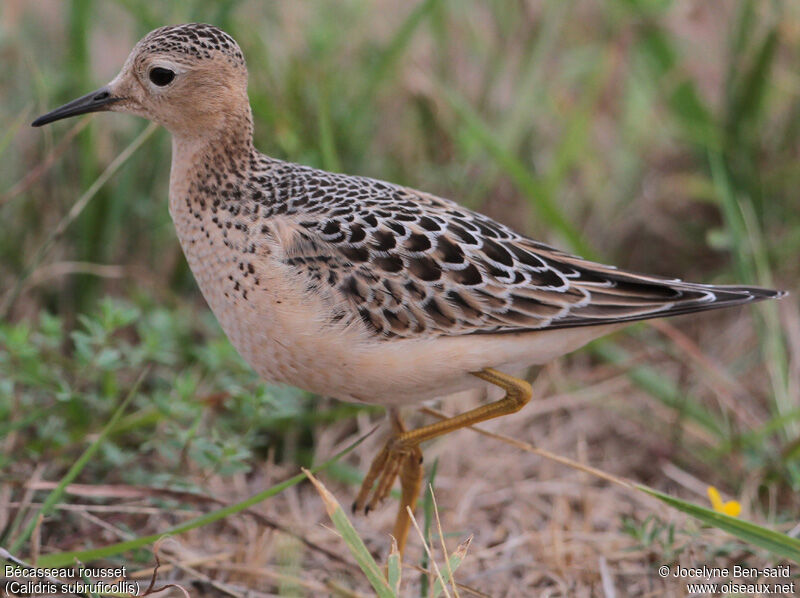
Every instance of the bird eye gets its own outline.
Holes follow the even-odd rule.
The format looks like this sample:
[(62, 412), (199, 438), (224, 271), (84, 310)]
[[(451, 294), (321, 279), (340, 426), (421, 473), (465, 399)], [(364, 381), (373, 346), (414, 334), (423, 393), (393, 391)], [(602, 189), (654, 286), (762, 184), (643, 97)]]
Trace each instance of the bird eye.
[(149, 78), (151, 82), (158, 86), (162, 87), (168, 85), (175, 78), (175, 73), (171, 70), (160, 67), (154, 67), (149, 72)]

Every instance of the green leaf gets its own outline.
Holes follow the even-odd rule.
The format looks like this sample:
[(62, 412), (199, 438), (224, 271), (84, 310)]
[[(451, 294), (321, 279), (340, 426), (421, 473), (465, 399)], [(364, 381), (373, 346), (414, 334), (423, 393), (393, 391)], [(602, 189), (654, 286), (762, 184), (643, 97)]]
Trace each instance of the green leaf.
[(44, 517), (51, 513), (55, 505), (62, 496), (66, 488), (79, 474), (98, 450), (110, 432), (115, 426), (125, 410), (135, 395), (148, 370), (146, 368), (140, 375), (124, 400), (116, 410), (99, 435), (70, 468), (57, 485), (49, 494), (35, 516), (31, 517), (27, 526), (11, 545), (10, 552), (16, 553), (28, 539), (35, 528), (39, 517)]
[(733, 535), (748, 543), (766, 550), (774, 554), (800, 563), (800, 540), (781, 533), (738, 518), (732, 517), (705, 507), (702, 507), (668, 495), (642, 485), (636, 485), (638, 489), (655, 497), (665, 503), (696, 518), (709, 525)]
[(394, 598), (398, 595), (392, 590), (387, 579), (365, 545), (334, 496), (310, 472), (303, 470), (314, 485), (321, 497), (330, 518), (353, 556), (375, 591), (379, 598)]
[[(463, 561), (465, 557), (472, 540), (472, 535), (467, 540), (457, 547), (457, 549), (452, 553), (448, 559), (448, 572), (454, 573)], [(431, 598), (437, 598), (443, 590), (443, 587), (440, 578), (437, 577), (434, 583), (431, 595)], [(455, 586), (455, 580), (451, 577), (448, 581)]]
[(387, 561), (387, 578), (390, 588), (397, 596), (399, 593), (401, 578), (401, 556), (397, 547), (396, 541), (393, 539), (392, 544), (392, 548)]

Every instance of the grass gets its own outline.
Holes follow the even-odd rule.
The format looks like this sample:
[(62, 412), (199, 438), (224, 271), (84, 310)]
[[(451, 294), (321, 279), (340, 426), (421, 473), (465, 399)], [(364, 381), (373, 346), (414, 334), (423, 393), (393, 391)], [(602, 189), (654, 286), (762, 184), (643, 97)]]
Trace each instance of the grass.
[[(132, 117), (105, 115), (34, 131), (25, 126), (32, 117), (108, 81), (140, 35), (163, 23), (198, 20), (219, 24), (239, 40), (247, 57), (258, 148), (272, 155), (310, 165), (383, 178), (451, 197), (570, 251), (626, 267), (707, 282), (759, 284), (799, 289), (800, 220), (795, 191), (800, 181), (797, 59), (800, 49), (795, 2), (736, 1), (715, 9), (673, 1), (621, 0), (602, 5), (580, 1), (532, 3), (432, 0), (406, 4), (360, 0), (326, 3), (191, 0), (183, 3), (80, 0), (37, 3), (7, 2), (0, 9), (0, 116), (5, 127), (0, 146), (0, 296), (0, 542), (31, 561), (50, 562), (129, 541), (131, 550), (103, 553), (106, 561), (143, 571), (153, 563), (149, 541), (169, 529), (186, 529), (168, 550), (174, 580), (227, 579), (226, 592), (265, 587), (289, 596), (326, 588), (351, 596), (372, 587), (326, 529), (318, 496), (309, 485), (296, 485), (239, 514), (206, 522), (212, 494), (235, 506), (335, 454), (375, 426), (375, 408), (343, 404), (262, 382), (241, 362), (204, 306), (178, 247), (166, 207), (169, 136)], [(800, 312), (795, 293), (781, 303), (669, 323), (669, 329), (639, 326), (546, 368), (536, 383), (536, 397), (550, 397), (501, 424), (504, 434), (647, 486), (688, 509), (706, 504), (704, 485), (713, 484), (744, 505), (741, 521), (792, 534), (797, 518)], [(573, 595), (602, 584), (634, 596), (642, 588), (683, 591), (653, 573), (658, 564), (778, 563), (762, 543), (742, 542), (658, 505), (652, 498), (464, 431), (428, 448), (428, 464), (438, 460), (434, 485), (445, 537), (476, 536), (452, 583), (485, 592), (514, 587)], [(351, 496), (379, 439), (377, 434), (325, 471), (323, 481), (340, 498)], [(386, 555), (392, 507), (351, 523), (372, 557)], [(406, 592), (426, 596), (438, 579), (419, 545), (397, 578)], [(435, 531), (430, 493), (422, 527), (428, 546)], [(118, 420), (112, 416), (125, 395), (132, 401)], [(444, 401), (450, 411), (463, 411), (463, 402)], [(448, 559), (436, 561), (445, 580)]]

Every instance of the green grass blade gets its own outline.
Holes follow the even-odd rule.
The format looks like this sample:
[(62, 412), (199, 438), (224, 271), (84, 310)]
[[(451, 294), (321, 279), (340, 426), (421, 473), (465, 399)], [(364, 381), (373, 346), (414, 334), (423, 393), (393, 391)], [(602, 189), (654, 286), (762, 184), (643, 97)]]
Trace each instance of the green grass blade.
[(378, 565), (361, 539), (336, 499), (309, 471), (303, 470), (319, 493), (325, 505), (326, 510), (334, 525), (341, 535), (343, 540), (375, 591), (379, 598), (394, 598), (398, 595), (393, 591)]
[[(754, 449), (763, 448), (768, 441), (769, 436), (789, 426), (797, 425), (800, 421), (800, 409), (794, 409), (787, 413), (774, 417), (761, 426), (757, 427), (725, 440), (715, 447), (713, 454), (721, 457), (734, 451), (736, 446), (752, 447)], [(800, 454), (794, 455), (795, 446), (800, 450), (800, 437), (782, 448), (782, 460), (796, 459)]]
[[(535, 41), (524, 51), (520, 69), (521, 76), (515, 88), (515, 100), (496, 133), (502, 146), (513, 152), (518, 151), (525, 137), (529, 134), (532, 117), (532, 106), (542, 105), (548, 88), (545, 78), (545, 66), (552, 55), (573, 2), (548, 3), (542, 18), (540, 28), (535, 37)], [(497, 84), (496, 79), (503, 71), (502, 67), (506, 62), (507, 54), (498, 48), (485, 69), (483, 90), (477, 104), (480, 108), (486, 104), (486, 98)], [(469, 192), (469, 197), (476, 201), (486, 198), (501, 172), (496, 162), (487, 164), (486, 171)]]
[(37, 514), (31, 518), (29, 523), (20, 535), (15, 539), (10, 548), (10, 553), (16, 553), (30, 537), (37, 524), (38, 516), (45, 517), (51, 513), (55, 505), (62, 496), (66, 488), (80, 473), (97, 451), (115, 426), (136, 393), (149, 368), (145, 368), (136, 381), (126, 397), (114, 413), (97, 437), (70, 468), (57, 485), (49, 494), (39, 509)]
[(480, 145), (511, 179), (517, 187), (527, 198), (539, 217), (548, 225), (561, 234), (574, 250), (586, 257), (591, 257), (593, 253), (576, 228), (569, 222), (548, 192), (548, 187), (543, 181), (531, 174), (527, 168), (517, 157), (500, 145), (494, 134), (467, 102), (452, 90), (442, 87), (442, 95), (466, 127), (466, 131)]
[(328, 96), (327, 91), (319, 98), (317, 106), (317, 117), (318, 122), (320, 151), (322, 159), (322, 165), (324, 169), (336, 172), (341, 171), (341, 163), (337, 152), (333, 124), (331, 120)]
[(73, 205), (68, 213), (63, 217), (41, 245), (10, 292), (6, 294), (0, 306), (0, 317), (5, 316), (10, 310), (19, 295), (25, 282), (39, 265), (56, 242), (86, 207), (92, 199), (116, 172), (158, 128), (158, 124), (150, 123), (105, 169)]
[[(761, 350), (769, 374), (773, 392), (773, 401), (778, 415), (790, 413), (796, 408), (796, 398), (790, 390), (790, 359), (786, 348), (788, 344), (785, 340), (785, 334), (776, 303), (759, 306), (758, 311), (759, 316), (756, 320)], [(759, 227), (752, 203), (743, 203), (741, 207), (742, 218), (747, 235), (748, 245), (751, 249), (752, 261), (757, 283), (769, 287), (773, 287), (773, 280), (762, 232)], [(789, 421), (784, 431), (787, 438), (795, 439), (800, 429), (795, 422)]]
[(738, 518), (732, 517), (708, 508), (702, 507), (668, 495), (642, 485), (636, 485), (638, 489), (685, 513), (690, 515), (711, 526), (724, 531), (748, 543), (766, 550), (781, 557), (800, 563), (800, 540), (781, 533)]
[[(245, 500), (222, 508), (185, 522), (164, 532), (117, 543), (100, 548), (82, 551), (57, 553), (40, 557), (37, 563), (42, 567), (60, 567), (68, 565), (76, 560), (87, 563), (101, 558), (105, 558), (148, 545), (167, 535), (175, 535), (213, 523), (231, 515), (238, 513), (299, 483), (306, 479), (306, 473), (300, 473)], [(367, 437), (363, 436), (325, 462), (312, 468), (312, 472), (321, 471), (351, 451)]]
[[(458, 547), (448, 558), (448, 569), (449, 574), (453, 574), (463, 561), (465, 557), (470, 544), (472, 540), (471, 536), (470, 538), (460, 545)], [(434, 583), (431, 595), (431, 598), (438, 598), (444, 589), (440, 580), (437, 578)], [(451, 576), (449, 581), (455, 588), (455, 581)]]
[(772, 29), (765, 37), (754, 59), (751, 69), (745, 73), (738, 87), (734, 92), (727, 116), (727, 121), (730, 138), (729, 143), (736, 143), (741, 135), (741, 129), (751, 123), (756, 123), (762, 106), (765, 93), (772, 81), (770, 77), (770, 71), (776, 52), (778, 44), (778, 34), (776, 29)]
[(401, 557), (398, 550), (396, 542), (393, 539), (391, 551), (387, 560), (387, 578), (389, 586), (393, 593), (397, 595), (399, 592), (401, 580)]
[[(660, 83), (664, 88), (662, 92), (667, 99), (667, 105), (681, 127), (686, 138), (706, 149), (717, 150), (721, 147), (718, 128), (715, 123), (711, 111), (702, 99), (693, 80), (681, 72), (678, 54), (669, 35), (653, 21), (642, 27), (637, 49), (643, 56), (650, 71), (649, 76)], [(630, 1), (640, 12), (646, 12), (643, 1)]]
[(709, 159), (713, 184), (719, 198), (719, 203), (725, 222), (726, 228), (731, 236), (732, 245), (735, 249), (734, 256), (739, 276), (743, 279), (742, 282), (754, 282), (755, 278), (754, 266), (749, 258), (749, 254), (744, 220), (735, 195), (732, 182), (729, 177), (722, 156), (717, 152), (710, 152)]
[(584, 88), (581, 99), (571, 112), (561, 134), (560, 142), (553, 156), (553, 165), (549, 168), (545, 181), (548, 197), (554, 198), (572, 169), (581, 159), (585, 151), (591, 129), (592, 119), (604, 88), (610, 76), (613, 61), (611, 54), (607, 52), (602, 56), (598, 57), (590, 69)]
[[(423, 528), (426, 541), (430, 544), (431, 532), (434, 520), (434, 505), (432, 489), (433, 485), (438, 469), (438, 456), (434, 461), (425, 485), (425, 491), (423, 499)], [(420, 592), (421, 597), (426, 596), (429, 585), (428, 575), (424, 573), (421, 575)], [(421, 557), (420, 568), (427, 571), (430, 565), (427, 552), (423, 551)]]
[[(672, 380), (668, 379), (650, 366), (641, 365), (629, 368), (628, 375), (635, 384), (646, 391), (668, 407), (679, 411), (719, 438), (725, 438), (726, 434), (719, 424), (719, 418), (715, 416), (704, 408), (699, 401), (679, 390)], [(626, 350), (606, 340), (591, 344), (591, 351), (610, 363), (619, 364), (624, 364), (628, 362), (630, 357)]]
[(386, 79), (408, 46), (419, 26), (432, 14), (434, 9), (441, 0), (425, 0), (417, 5), (401, 25), (388, 45), (380, 54), (367, 77), (365, 86), (360, 99), (356, 104), (357, 108), (354, 110), (354, 114), (363, 114), (365, 108), (371, 101), (381, 83)]
[(500, 139), (504, 141), (505, 147), (518, 147), (531, 120), (531, 107), (542, 101), (547, 89), (545, 68), (557, 45), (573, 1), (549, 3), (543, 6), (544, 11), (540, 29), (527, 57), (527, 62), (530, 66), (525, 69), (516, 89), (520, 95), (516, 98), (507, 118), (501, 127)]

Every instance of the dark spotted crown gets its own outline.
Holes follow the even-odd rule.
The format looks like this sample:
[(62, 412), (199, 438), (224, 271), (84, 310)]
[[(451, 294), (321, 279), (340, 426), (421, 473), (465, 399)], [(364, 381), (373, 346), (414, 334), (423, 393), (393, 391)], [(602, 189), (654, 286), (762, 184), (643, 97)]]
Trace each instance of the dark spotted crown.
[(245, 62), (243, 54), (236, 41), (229, 35), (217, 27), (202, 23), (191, 23), (161, 27), (151, 32), (139, 43), (143, 51), (171, 53), (182, 53), (197, 58), (210, 58), (215, 51), (223, 54), (236, 66), (245, 67)]

